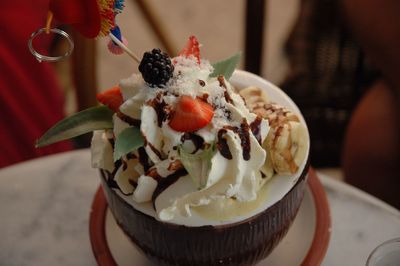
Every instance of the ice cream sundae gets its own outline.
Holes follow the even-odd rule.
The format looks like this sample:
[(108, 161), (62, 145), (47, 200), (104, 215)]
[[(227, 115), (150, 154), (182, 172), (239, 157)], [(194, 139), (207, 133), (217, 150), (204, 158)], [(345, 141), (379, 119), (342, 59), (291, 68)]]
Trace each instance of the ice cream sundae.
[[(97, 99), (104, 105), (84, 111), (65, 122), (60, 122), (37, 142), (39, 146), (93, 130), (91, 149), (93, 167), (101, 169), (103, 185), (112, 211), (121, 227), (144, 252), (159, 262), (173, 264), (168, 251), (158, 248), (161, 244), (146, 240), (136, 230), (147, 221), (155, 226), (149, 234), (154, 234), (158, 230), (167, 234), (168, 229), (179, 235), (179, 231), (196, 230), (240, 227), (249, 222), (255, 225), (266, 220), (262, 214), (293, 192), (297, 201), (287, 203), (292, 210), (285, 221), (285, 225), (268, 245), (272, 247), (284, 233), (295, 215), (303, 192), (294, 188), (299, 185), (303, 186), (309, 147), (308, 132), (303, 119), (291, 101), (276, 103), (267, 90), (260, 88), (255, 84), (241, 84), (235, 81), (240, 79), (244, 72), (236, 72), (230, 80), (239, 56), (214, 64), (200, 57), (198, 40), (192, 36), (180, 54), (173, 58), (157, 49), (145, 53), (139, 67), (139, 72), (126, 79), (122, 79), (117, 86), (98, 94)], [(248, 246), (259, 248), (259, 254), (248, 261), (243, 258), (241, 263), (253, 263), (267, 254), (266, 238), (260, 239), (261, 234)], [(214, 255), (207, 251), (199, 263), (194, 257), (182, 262), (192, 265), (210, 265)], [(235, 248), (231, 247), (232, 253), (220, 252), (222, 261), (234, 261)], [(158, 242), (171, 241), (166, 235), (164, 241), (161, 236)], [(246, 231), (239, 229), (238, 236)], [(213, 239), (206, 240), (212, 246)]]

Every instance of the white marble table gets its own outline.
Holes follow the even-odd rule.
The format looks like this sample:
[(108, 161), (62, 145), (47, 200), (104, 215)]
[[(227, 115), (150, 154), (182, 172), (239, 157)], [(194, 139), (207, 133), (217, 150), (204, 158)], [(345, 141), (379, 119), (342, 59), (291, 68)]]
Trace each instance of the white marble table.
[[(1, 213), (0, 224), (0, 265), (45, 265), (97, 265), (91, 250), (88, 232), (88, 222), (91, 203), (99, 182), (97, 170), (90, 168), (90, 154), (88, 150), (80, 150), (42, 158), (15, 165), (0, 170), (0, 209)], [(331, 209), (332, 221), (332, 232), (330, 244), (323, 265), (335, 266), (350, 265), (364, 265), (368, 255), (374, 247), (386, 240), (396, 237), (400, 237), (400, 212), (380, 201), (352, 187), (324, 176), (320, 175), (321, 180), (327, 192)]]

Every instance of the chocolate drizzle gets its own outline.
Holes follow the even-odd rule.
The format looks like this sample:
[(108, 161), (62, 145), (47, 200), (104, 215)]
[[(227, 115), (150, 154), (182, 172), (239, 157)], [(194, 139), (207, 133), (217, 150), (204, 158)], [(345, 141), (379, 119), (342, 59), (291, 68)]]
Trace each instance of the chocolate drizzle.
[(128, 167), (128, 165), (126, 161), (124, 160), (122, 160), (122, 170), (125, 171), (126, 171), (126, 170)]
[(262, 118), (259, 116), (256, 117), (256, 118), (250, 125), (251, 130), (253, 134), (259, 143), (261, 145), (262, 145), (261, 140), (261, 126)]
[(226, 140), (223, 136), (227, 133), (227, 129), (223, 128), (218, 131), (217, 137), (217, 141), (216, 146), (222, 156), (229, 160), (230, 160), (233, 158)]
[(194, 151), (191, 153), (194, 153), (198, 151), (200, 149), (204, 147), (204, 139), (200, 136), (196, 134), (189, 132), (187, 132), (183, 134), (181, 138), (181, 142), (183, 142), (187, 140), (192, 141), (192, 142), (195, 147)]
[(149, 142), (147, 141), (146, 137), (143, 136), (144, 142), (144, 147), (149, 146), (150, 148), (157, 157), (158, 157), (161, 161), (163, 157), (162, 156), (161, 152), (157, 149)]
[(120, 112), (118, 112), (117, 115), (121, 120), (129, 124), (129, 125), (134, 126), (140, 128), (141, 121), (137, 119), (135, 119), (124, 114)]
[(273, 140), (273, 146), (272, 144), (273, 148), (276, 144), (276, 142), (281, 135), (284, 128), (284, 126), (280, 126), (276, 128), (274, 133), (275, 133)]
[(260, 173), (263, 180), (264, 178), (265, 180), (266, 176), (261, 170)]
[(115, 141), (113, 137), (109, 138), (107, 138), (107, 139), (111, 146), (114, 151), (115, 144)]
[(109, 187), (117, 189), (119, 189), (119, 187), (115, 180), (114, 179), (116, 173), (118, 169), (121, 165), (122, 164), (122, 160), (120, 159), (116, 161), (115, 161), (114, 165), (114, 169), (110, 175), (108, 175), (108, 177), (106, 181)]
[(156, 210), (155, 205), (155, 201), (158, 196), (165, 190), (170, 186), (176, 182), (179, 178), (188, 174), (186, 170), (183, 168), (181, 168), (177, 170), (177, 171), (170, 175), (164, 178), (160, 178), (160, 177), (154, 179), (158, 182), (158, 184), (152, 196), (152, 202), (154, 210)]
[(250, 147), (251, 149), (250, 142), (250, 138), (249, 133), (250, 129), (246, 119), (243, 119), (243, 120), (240, 127), (237, 131), (237, 133), (239, 136), (241, 140), (242, 152), (243, 159), (247, 161), (250, 159)]
[(126, 156), (127, 160), (134, 159), (138, 158), (137, 157), (133, 152), (129, 152)]
[(133, 181), (135, 180), (129, 179), (128, 178), (128, 182), (130, 183), (130, 186), (131, 184), (133, 188), (136, 189), (137, 185), (137, 182)]
[(217, 141), (216, 146), (222, 156), (229, 160), (231, 160), (233, 157), (226, 140), (224, 136), (227, 132), (227, 130), (231, 130), (238, 135), (241, 141), (242, 152), (242, 156), (244, 160), (248, 161), (250, 158), (251, 145), (250, 144), (250, 137), (249, 132), (250, 128), (245, 118), (243, 120), (239, 128), (238, 127), (226, 126), (224, 128), (219, 130), (217, 136)]
[(165, 91), (164, 93), (160, 92), (162, 93), (158, 93), (156, 97), (153, 99), (148, 101), (147, 104), (152, 107), (153, 107), (157, 115), (157, 121), (158, 127), (161, 127), (163, 122), (167, 120), (172, 110), (171, 106), (167, 104), (164, 100), (162, 96), (166, 95), (165, 94)]
[(220, 74), (217, 78), (219, 82), (220, 87), (223, 87), (224, 89), (224, 95), (226, 102), (233, 104), (233, 101), (229, 94), (227, 90), (227, 88), (224, 77), (221, 75)]
[(144, 148), (145, 147), (140, 147), (138, 150), (139, 157), (139, 161), (140, 163), (143, 167), (145, 172), (147, 172), (150, 168), (151, 166), (149, 158)]
[(265, 117), (268, 119), (270, 126), (274, 127), (278, 125), (279, 125), (280, 120), (286, 117), (287, 117), (290, 112), (289, 110), (283, 107), (273, 103), (265, 103), (262, 108), (263, 111), (264, 109), (267, 113), (267, 115)]
[[(133, 194), (133, 192), (129, 193), (124, 193), (120, 188), (117, 183), (114, 179), (117, 171), (122, 165), (124, 171), (125, 169), (126, 171), (126, 162), (120, 159), (114, 163), (115, 167), (112, 173), (108, 175), (107, 176), (106, 182), (109, 187), (120, 191), (123, 195), (128, 196)], [(134, 180), (128, 179), (129, 183), (135, 188), (136, 188), (137, 184)]]

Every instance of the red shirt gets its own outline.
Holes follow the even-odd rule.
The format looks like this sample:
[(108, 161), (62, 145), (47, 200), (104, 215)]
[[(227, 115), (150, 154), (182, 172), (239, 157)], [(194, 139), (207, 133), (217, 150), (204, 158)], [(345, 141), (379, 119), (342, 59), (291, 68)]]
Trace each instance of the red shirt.
[[(57, 143), (47, 147), (38, 149), (34, 147), (35, 141), (50, 127), (63, 118), (64, 99), (53, 68), (52, 63), (39, 63), (28, 50), (27, 43), (31, 33), (44, 26), (48, 8), (48, 0), (37, 0), (33, 1), (19, 0), (12, 1), (1, 1), (0, 6), (0, 146), (0, 168), (5, 166), (24, 160), (52, 153), (69, 150), (73, 147), (70, 142)], [(49, 46), (49, 41), (46, 42), (45, 48)]]

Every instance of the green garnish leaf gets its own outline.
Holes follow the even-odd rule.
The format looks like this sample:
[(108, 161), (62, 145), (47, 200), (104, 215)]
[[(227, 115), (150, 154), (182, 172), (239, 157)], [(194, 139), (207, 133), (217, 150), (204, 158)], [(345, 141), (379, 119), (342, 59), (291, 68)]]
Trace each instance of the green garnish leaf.
[(214, 71), (209, 75), (212, 77), (216, 77), (220, 75), (224, 76), (226, 80), (229, 80), (236, 67), (240, 60), (241, 56), (241, 52), (236, 53), (236, 54), (229, 58), (212, 64), (213, 68), (214, 66)]
[(117, 136), (115, 143), (114, 156), (114, 161), (116, 161), (122, 157), (122, 156), (127, 154), (132, 151), (133, 151), (140, 147), (144, 145), (144, 141), (140, 131), (141, 130), (136, 127), (129, 127), (125, 129)]
[(211, 160), (214, 155), (216, 151), (215, 145), (211, 145), (210, 147), (198, 153), (192, 154), (184, 150), (182, 146), (178, 146), (178, 152), (180, 160), (192, 179), (195, 185), (199, 190), (205, 187), (207, 183), (209, 173), (212, 165)]
[(105, 106), (99, 106), (86, 109), (70, 116), (60, 121), (48, 130), (41, 138), (37, 140), (36, 147), (41, 147), (49, 145), (57, 142), (75, 137), (95, 130), (113, 128), (113, 122), (112, 117), (114, 112)]

